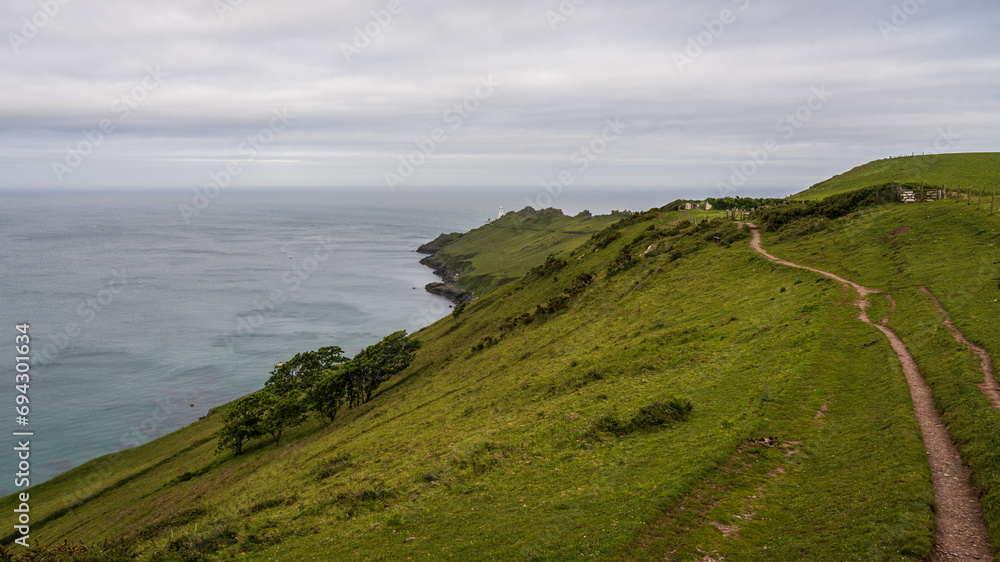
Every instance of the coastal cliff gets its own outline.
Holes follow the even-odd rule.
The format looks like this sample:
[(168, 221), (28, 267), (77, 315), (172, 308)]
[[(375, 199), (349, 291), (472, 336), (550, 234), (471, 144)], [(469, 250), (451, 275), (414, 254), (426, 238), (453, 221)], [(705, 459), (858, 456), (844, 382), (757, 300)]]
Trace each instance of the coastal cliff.
[(420, 263), (433, 269), (435, 274), (442, 278), (442, 282), (429, 283), (425, 286), (425, 290), (431, 293), (448, 298), (456, 304), (471, 302), (477, 297), (471, 292), (460, 289), (455, 286), (460, 276), (460, 272), (452, 268), (440, 255), (445, 245), (459, 239), (463, 235), (455, 233), (450, 234), (442, 234), (433, 241), (423, 244), (417, 249), (417, 253), (431, 254), (421, 259)]
[(466, 233), (443, 234), (419, 247), (416, 252), (428, 255), (420, 262), (433, 269), (442, 281), (426, 285), (426, 291), (449, 298), (457, 303), (468, 302), (483, 297), (495, 289), (520, 278), (532, 268), (544, 264), (550, 255), (561, 255), (576, 248), (598, 232), (623, 218), (624, 214), (595, 216), (586, 210), (574, 216), (567, 216), (559, 209), (535, 209), (527, 207), (519, 211), (513, 211)]

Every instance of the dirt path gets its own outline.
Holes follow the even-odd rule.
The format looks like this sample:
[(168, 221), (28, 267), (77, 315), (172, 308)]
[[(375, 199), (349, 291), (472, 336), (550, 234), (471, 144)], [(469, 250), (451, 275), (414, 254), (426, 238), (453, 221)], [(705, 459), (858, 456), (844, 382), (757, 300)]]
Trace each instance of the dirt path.
[(925, 287), (920, 286), (920, 291), (926, 294), (935, 306), (944, 316), (943, 324), (949, 329), (956, 341), (965, 345), (980, 359), (984, 380), (979, 386), (981, 390), (991, 401), (996, 408), (1000, 408), (1000, 388), (993, 372), (991, 355), (985, 349), (969, 341), (964, 335), (952, 322), (948, 313), (937, 298)]
[(934, 407), (931, 390), (920, 374), (916, 363), (899, 337), (885, 325), (873, 323), (867, 318), (868, 295), (879, 292), (821, 270), (796, 264), (773, 256), (762, 248), (759, 230), (751, 223), (746, 224), (753, 230), (750, 247), (774, 263), (814, 272), (850, 286), (858, 292), (860, 298), (856, 303), (860, 310), (858, 319), (879, 330), (887, 337), (901, 364), (909, 387), (916, 417), (919, 424), (932, 473), (937, 517), (936, 546), (929, 559), (934, 562), (944, 561), (991, 560), (991, 547), (987, 531), (982, 518), (978, 498), (969, 481), (969, 469), (964, 465), (947, 429)]

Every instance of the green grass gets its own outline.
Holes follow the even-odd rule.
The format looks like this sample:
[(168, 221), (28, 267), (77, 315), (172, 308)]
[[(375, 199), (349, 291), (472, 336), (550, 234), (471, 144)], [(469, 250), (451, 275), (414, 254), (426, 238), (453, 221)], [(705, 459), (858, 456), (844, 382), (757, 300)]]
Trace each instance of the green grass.
[(443, 250), (439, 255), (443, 260), (462, 273), (458, 283), (459, 287), (482, 296), (497, 286), (510, 282), (521, 277), (532, 268), (543, 264), (549, 255), (563, 256), (579, 246), (593, 235), (621, 219), (624, 215), (601, 215), (590, 217), (570, 217), (543, 211), (533, 212), (522, 211), (508, 213), (502, 218), (457, 237), (449, 235), (438, 239), (443, 243)]
[(925, 183), (929, 186), (946, 186), (951, 189), (961, 186), (965, 192), (972, 185), (978, 190), (984, 187), (991, 188), (1000, 185), (1000, 153), (957, 153), (893, 158), (874, 161), (819, 183), (789, 198), (795, 200), (819, 199), (836, 194), (892, 182), (915, 183)]
[[(824, 318), (823, 327), (837, 331), (838, 337), (824, 340), (803, 355), (798, 374), (783, 395), (775, 398), (775, 412), (762, 421), (759, 434), (771, 437), (770, 443), (750, 443), (718, 468), (643, 535), (638, 548), (621, 557), (630, 560), (698, 560), (706, 553), (731, 560), (908, 560), (926, 553), (933, 543), (933, 494), (929, 486), (930, 473), (924, 462), (916, 422), (908, 405), (909, 392), (894, 354), (876, 332), (855, 320), (856, 308), (826, 302), (809, 315)], [(890, 489), (881, 489), (891, 477)]]
[[(114, 470), (88, 488), (87, 501), (54, 518), (93, 469), (85, 465), (31, 490), (34, 521), (32, 540), (41, 545), (68, 541), (94, 544), (109, 536), (131, 539), (140, 558), (199, 559), (375, 560), (464, 558), (469, 560), (610, 558), (638, 550), (650, 529), (660, 529), (685, 552), (726, 551), (734, 559), (766, 559), (763, 546), (787, 559), (806, 552), (814, 560), (915, 560), (927, 555), (932, 537), (929, 473), (905, 388), (887, 344), (863, 345), (876, 338), (850, 319), (842, 287), (813, 274), (771, 264), (746, 247), (746, 235), (731, 224), (683, 223), (679, 214), (653, 211), (623, 221), (563, 253), (567, 266), (504, 285), (470, 305), (458, 319), (449, 316), (416, 334), (424, 344), (412, 366), (385, 386), (370, 404), (342, 413), (331, 427), (315, 419), (289, 433), (278, 448), (266, 440), (251, 443), (240, 457), (214, 454), (219, 414), (142, 447), (117, 454)], [(722, 487), (717, 522), (729, 525), (750, 500), (757, 513), (731, 541), (699, 521), (660, 522), (703, 490)], [(636, 418), (642, 408), (676, 397), (694, 405), (687, 419), (615, 436), (599, 420)], [(726, 472), (753, 441), (774, 436), (800, 451), (786, 458), (778, 447), (760, 451), (761, 468)], [(0, 510), (12, 510), (12, 497), (0, 501)], [(821, 421), (813, 418), (825, 403), (829, 409)], [(581, 288), (578, 279), (586, 273), (594, 279)], [(487, 337), (492, 344), (472, 350)]]
[(827, 231), (781, 242), (771, 241), (770, 251), (784, 258), (822, 268), (868, 286), (892, 293), (898, 309), (889, 316), (889, 326), (901, 336), (934, 392), (935, 402), (961, 450), (963, 460), (973, 468), (973, 483), (982, 496), (983, 515), (994, 544), (1000, 544), (1000, 412), (992, 408), (977, 386), (982, 380), (978, 362), (967, 348), (955, 342), (941, 322), (942, 317), (918, 288), (924, 285), (938, 297), (956, 325), (970, 340), (986, 348), (994, 356), (994, 371), (1000, 354), (1000, 218), (965, 202), (952, 200), (933, 203), (885, 205), (869, 209), (832, 223)]

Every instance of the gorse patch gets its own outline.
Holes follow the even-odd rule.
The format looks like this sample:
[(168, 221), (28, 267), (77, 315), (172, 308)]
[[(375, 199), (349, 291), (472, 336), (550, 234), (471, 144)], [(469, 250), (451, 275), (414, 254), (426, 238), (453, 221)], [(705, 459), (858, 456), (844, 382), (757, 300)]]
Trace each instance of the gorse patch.
[(671, 397), (662, 401), (657, 400), (650, 404), (641, 407), (627, 422), (623, 421), (613, 412), (605, 414), (593, 420), (585, 433), (585, 437), (592, 439), (600, 439), (600, 433), (610, 433), (620, 438), (633, 433), (650, 431), (669, 427), (676, 423), (688, 420), (694, 408), (690, 400), (677, 397)]

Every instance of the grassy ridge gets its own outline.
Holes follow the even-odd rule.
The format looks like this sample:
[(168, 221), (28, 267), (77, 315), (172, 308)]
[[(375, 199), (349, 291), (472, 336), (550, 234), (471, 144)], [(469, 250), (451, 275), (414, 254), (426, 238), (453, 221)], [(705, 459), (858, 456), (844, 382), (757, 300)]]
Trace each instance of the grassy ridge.
[(792, 196), (792, 200), (820, 199), (827, 196), (891, 182), (918, 183), (924, 182), (929, 186), (947, 186), (951, 189), (961, 186), (964, 190), (973, 185), (977, 190), (986, 187), (1000, 186), (1000, 153), (957, 153), (893, 158), (878, 160), (858, 167), (812, 186), (807, 190)]
[[(760, 515), (741, 525), (739, 540), (726, 541), (716, 526), (677, 534), (687, 552), (710, 549), (766, 559), (762, 552), (811, 553), (814, 559), (918, 559), (927, 554), (932, 535), (928, 497), (931, 487), (918, 432), (886, 343), (864, 346), (870, 338), (848, 320), (842, 288), (815, 275), (770, 264), (745, 247), (745, 235), (730, 225), (677, 223), (679, 214), (651, 211), (581, 239), (558, 266), (507, 284), (473, 303), (459, 318), (447, 317), (415, 335), (425, 343), (411, 367), (383, 388), (370, 405), (342, 413), (331, 427), (315, 419), (291, 432), (279, 449), (262, 439), (239, 457), (214, 455), (214, 442), (200, 442), (218, 427), (218, 414), (138, 449), (121, 452), (119, 472), (102, 480), (109, 486), (75, 509), (33, 529), (32, 540), (41, 544), (127, 536), (142, 558), (215, 559), (246, 555), (247, 559), (546, 559), (607, 558), (638, 549), (652, 523), (690, 501), (694, 492), (722, 479), (734, 485), (718, 523), (735, 526), (742, 493), (763, 485), (768, 491), (754, 507)], [(651, 404), (675, 396), (693, 402), (690, 419), (620, 437), (602, 429), (609, 415), (626, 421)], [(65, 506), (64, 495), (89, 474), (86, 465), (31, 490), (36, 522)], [(761, 484), (755, 471), (725, 473), (726, 467), (761, 439), (774, 437), (798, 450), (786, 458), (780, 447), (763, 447), (759, 458), (785, 471)], [(853, 355), (860, 348), (870, 369), (857, 370)], [(821, 424), (813, 418), (825, 403), (829, 411)], [(824, 337), (843, 332), (842, 342)], [(807, 534), (807, 526), (828, 531)], [(13, 508), (8, 496), (0, 509)]]
[(504, 217), (457, 237), (445, 236), (439, 239), (444, 245), (439, 257), (461, 273), (458, 285), (461, 289), (482, 295), (497, 286), (521, 277), (532, 268), (543, 264), (549, 255), (563, 256), (579, 246), (596, 233), (623, 218), (621, 214), (570, 217), (552, 209), (539, 211), (525, 210), (507, 213)]

